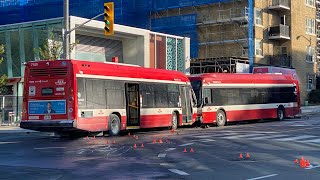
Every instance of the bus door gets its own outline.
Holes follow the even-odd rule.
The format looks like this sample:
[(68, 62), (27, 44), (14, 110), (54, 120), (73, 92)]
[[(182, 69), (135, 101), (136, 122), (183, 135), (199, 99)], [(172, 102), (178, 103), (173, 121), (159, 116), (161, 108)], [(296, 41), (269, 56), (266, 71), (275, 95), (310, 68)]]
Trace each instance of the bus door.
[(126, 83), (126, 107), (127, 121), (127, 125), (128, 129), (136, 129), (140, 127), (140, 106), (139, 85), (134, 83)]
[(181, 101), (182, 115), (182, 123), (188, 123), (192, 122), (192, 111), (191, 94), (190, 87), (188, 86), (180, 86), (180, 97)]

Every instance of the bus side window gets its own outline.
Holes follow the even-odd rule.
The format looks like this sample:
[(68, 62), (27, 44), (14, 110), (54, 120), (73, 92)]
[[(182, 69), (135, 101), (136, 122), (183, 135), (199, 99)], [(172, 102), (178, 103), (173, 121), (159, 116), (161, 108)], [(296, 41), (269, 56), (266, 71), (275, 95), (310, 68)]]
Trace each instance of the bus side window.
[(204, 100), (204, 104), (207, 105), (211, 105), (212, 103), (212, 98), (211, 89), (207, 88), (205, 88), (203, 92), (204, 94), (203, 93)]

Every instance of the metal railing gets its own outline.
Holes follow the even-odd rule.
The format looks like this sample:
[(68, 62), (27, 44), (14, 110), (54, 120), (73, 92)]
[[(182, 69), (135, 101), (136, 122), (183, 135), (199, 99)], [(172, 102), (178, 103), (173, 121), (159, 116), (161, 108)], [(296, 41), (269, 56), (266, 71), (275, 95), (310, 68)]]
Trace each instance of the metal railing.
[(275, 37), (279, 36), (286, 37), (290, 38), (290, 28), (289, 26), (280, 24), (281, 25), (269, 27), (269, 37)]
[(290, 1), (288, 0), (272, 0), (271, 6), (284, 6), (290, 8)]
[(22, 103), (22, 97), (20, 96), (4, 95), (0, 95), (0, 126), (3, 125), (8, 125), (17, 124), (21, 121)]
[(291, 56), (285, 55), (277, 55), (273, 56), (270, 56), (269, 59), (269, 64), (273, 66), (286, 67), (292, 67), (292, 61)]

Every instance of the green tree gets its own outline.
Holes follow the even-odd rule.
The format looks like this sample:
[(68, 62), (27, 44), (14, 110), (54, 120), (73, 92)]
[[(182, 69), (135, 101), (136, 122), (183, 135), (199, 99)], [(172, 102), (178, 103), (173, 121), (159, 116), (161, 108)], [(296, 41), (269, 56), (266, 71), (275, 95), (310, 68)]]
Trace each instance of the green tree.
[[(56, 60), (61, 59), (61, 57), (63, 53), (63, 45), (62, 36), (57, 34), (58, 33), (51, 32), (49, 35), (49, 37), (46, 42), (47, 42), (43, 47), (39, 47), (39, 51), (40, 57), (42, 60)], [(70, 45), (70, 51), (72, 51), (77, 44), (79, 42), (77, 42)]]
[[(7, 76), (4, 74), (0, 74), (0, 93), (4, 90), (3, 88), (5, 85), (7, 81)], [(5, 49), (4, 45), (0, 45), (0, 64), (3, 63), (4, 59), (3, 55), (4, 56)]]

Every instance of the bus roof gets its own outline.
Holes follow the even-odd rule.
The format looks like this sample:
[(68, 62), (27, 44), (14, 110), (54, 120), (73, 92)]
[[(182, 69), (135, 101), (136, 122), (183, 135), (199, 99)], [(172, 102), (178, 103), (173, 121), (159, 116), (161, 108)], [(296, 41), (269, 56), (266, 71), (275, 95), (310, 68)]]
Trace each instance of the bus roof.
[(105, 76), (125, 78), (134, 78), (156, 80), (168, 81), (185, 82), (190, 82), (186, 75), (181, 72), (177, 71), (149, 68), (141, 67), (137, 66), (118, 63), (111, 63), (95, 62), (79, 60), (56, 60), (54, 61), (38, 61), (28, 62), (27, 65), (28, 68), (39, 68), (58, 67), (68, 67), (69, 65), (73, 66), (74, 75), (75, 74), (84, 76), (88, 76), (94, 78), (98, 78), (101, 76)]
[(250, 84), (254, 83), (259, 84), (291, 84), (295, 81), (292, 77), (291, 75), (273, 74), (243, 74), (237, 73), (239, 74), (223, 73), (207, 73), (203, 74), (200, 74), (188, 76), (191, 81), (196, 80), (200, 80), (207, 83), (214, 84), (233, 83), (246, 84)]

